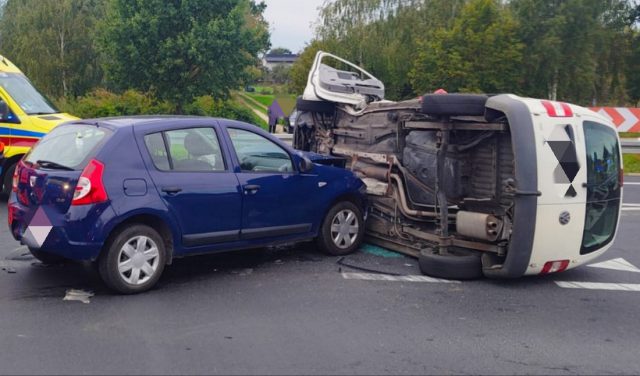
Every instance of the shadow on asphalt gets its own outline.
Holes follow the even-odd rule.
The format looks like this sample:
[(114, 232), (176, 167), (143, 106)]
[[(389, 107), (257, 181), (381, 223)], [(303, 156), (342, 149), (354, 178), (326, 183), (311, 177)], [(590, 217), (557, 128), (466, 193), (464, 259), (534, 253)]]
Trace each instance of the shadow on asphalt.
[[(275, 264), (286, 264), (296, 262), (320, 262), (329, 258), (315, 249), (314, 245), (302, 244), (295, 247), (272, 249), (263, 248), (208, 255), (191, 256), (186, 258), (174, 259), (172, 264), (165, 269), (156, 289), (201, 282), (218, 278), (222, 275), (231, 275), (235, 274), (244, 275), (250, 274), (255, 270)], [(18, 288), (20, 298), (36, 298), (64, 296), (65, 291), (69, 289), (78, 289), (89, 290), (98, 295), (114, 295), (100, 280), (95, 264), (89, 263), (68, 262), (56, 265), (45, 265), (33, 258), (25, 247), (21, 247), (10, 255), (0, 261), (0, 273), (5, 273), (16, 276), (20, 284)]]

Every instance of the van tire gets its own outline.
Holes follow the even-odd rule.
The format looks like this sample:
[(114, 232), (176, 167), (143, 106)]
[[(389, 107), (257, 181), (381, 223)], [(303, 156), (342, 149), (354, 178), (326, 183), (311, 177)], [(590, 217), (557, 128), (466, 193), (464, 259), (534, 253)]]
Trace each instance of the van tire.
[(316, 112), (321, 113), (332, 114), (335, 112), (336, 104), (332, 102), (324, 101), (317, 101), (305, 100), (300, 97), (298, 97), (296, 104), (296, 108), (301, 112)]
[(463, 250), (454, 248), (449, 250), (447, 254), (439, 254), (435, 248), (431, 248), (421, 251), (418, 261), (421, 272), (426, 275), (437, 278), (457, 280), (468, 280), (481, 278), (483, 276), (481, 258), (481, 254), (477, 252)]
[(428, 115), (445, 116), (484, 116), (486, 103), (488, 99), (488, 95), (476, 94), (427, 94), (422, 97), (421, 112)]
[[(98, 270), (102, 279), (108, 287), (122, 294), (135, 294), (144, 292), (152, 288), (158, 281), (163, 271), (166, 264), (166, 248), (163, 239), (157, 231), (151, 227), (141, 224), (135, 224), (121, 228), (115, 233), (105, 245), (99, 258), (98, 263)], [(144, 280), (145, 277), (150, 277), (144, 282), (137, 284), (133, 284), (125, 280), (124, 276), (119, 270), (119, 265), (123, 262), (122, 258), (124, 248), (127, 243), (131, 245), (133, 240), (142, 238), (146, 238), (143, 243), (149, 246), (149, 251), (154, 245), (158, 252), (156, 257), (148, 263), (155, 266), (154, 272), (149, 276), (142, 276), (144, 272), (139, 272), (139, 276)]]

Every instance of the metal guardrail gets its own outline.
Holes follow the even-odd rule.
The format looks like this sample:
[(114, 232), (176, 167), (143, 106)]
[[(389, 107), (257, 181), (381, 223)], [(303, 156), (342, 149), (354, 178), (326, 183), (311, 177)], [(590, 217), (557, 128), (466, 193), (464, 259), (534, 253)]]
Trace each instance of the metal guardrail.
[(622, 150), (623, 154), (640, 154), (640, 139), (621, 139)]

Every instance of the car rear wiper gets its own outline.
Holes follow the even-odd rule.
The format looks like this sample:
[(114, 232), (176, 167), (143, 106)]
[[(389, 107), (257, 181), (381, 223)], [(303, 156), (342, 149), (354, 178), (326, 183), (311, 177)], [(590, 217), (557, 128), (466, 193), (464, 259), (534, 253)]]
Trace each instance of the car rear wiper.
[(52, 161), (42, 160), (38, 160), (36, 163), (38, 166), (51, 169), (63, 170), (70, 171), (74, 171), (74, 169), (70, 167), (62, 165), (58, 163)]

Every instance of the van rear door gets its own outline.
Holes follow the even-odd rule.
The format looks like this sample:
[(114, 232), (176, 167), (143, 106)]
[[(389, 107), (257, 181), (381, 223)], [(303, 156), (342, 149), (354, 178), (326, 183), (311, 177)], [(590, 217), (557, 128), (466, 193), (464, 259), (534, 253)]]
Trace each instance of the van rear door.
[(580, 252), (581, 256), (598, 250), (610, 243), (615, 236), (621, 203), (622, 189), (622, 170), (618, 137), (615, 131), (610, 127), (592, 120), (583, 122), (586, 148), (586, 159), (587, 181), (585, 185), (587, 190), (586, 211), (583, 238)]

